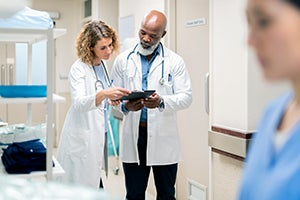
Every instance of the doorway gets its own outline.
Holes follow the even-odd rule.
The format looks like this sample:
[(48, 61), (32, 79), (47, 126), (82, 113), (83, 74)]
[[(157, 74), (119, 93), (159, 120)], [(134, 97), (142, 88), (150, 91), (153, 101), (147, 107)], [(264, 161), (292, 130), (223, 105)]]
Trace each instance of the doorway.
[(208, 115), (205, 110), (205, 82), (206, 74), (209, 70), (209, 29), (208, 25), (209, 9), (209, 0), (192, 0), (188, 1), (182, 0), (175, 1), (167, 1), (166, 8), (169, 19), (168, 35), (167, 42), (171, 49), (183, 57), (191, 78), (193, 95), (193, 103), (189, 108), (178, 113), (179, 129), (182, 147), (182, 152), (183, 160), (179, 165), (177, 181), (177, 199), (208, 199), (209, 171), (208, 125), (209, 123)]

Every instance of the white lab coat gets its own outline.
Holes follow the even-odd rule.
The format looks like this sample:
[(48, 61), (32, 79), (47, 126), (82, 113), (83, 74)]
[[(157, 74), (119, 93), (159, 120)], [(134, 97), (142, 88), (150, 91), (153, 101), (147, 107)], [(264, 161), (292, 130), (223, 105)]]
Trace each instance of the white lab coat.
[(92, 67), (85, 64), (80, 60), (77, 60), (72, 66), (69, 75), (69, 81), (72, 103), (72, 104), (66, 116), (58, 148), (58, 152), (57, 159), (65, 171), (65, 175), (57, 178), (64, 182), (82, 184), (96, 188), (99, 187), (104, 147), (104, 134), (105, 130), (104, 125), (104, 114), (103, 107), (103, 103), (97, 107), (95, 104), (95, 94), (96, 96), (95, 85), (96, 77)]
[[(155, 89), (158, 94), (164, 98), (165, 108), (161, 113), (158, 109), (148, 109), (148, 132), (147, 159), (146, 163), (148, 166), (155, 165), (162, 165), (178, 163), (181, 159), (181, 151), (177, 123), (177, 111), (188, 107), (192, 101), (192, 94), (190, 78), (185, 66), (183, 59), (178, 55), (164, 47), (164, 58), (162, 56), (162, 50), (155, 59), (150, 69), (148, 80), (148, 90)], [(114, 85), (126, 88), (130, 90), (142, 90), (142, 71), (140, 55), (137, 52), (137, 50), (128, 57), (133, 48), (132, 48), (118, 55), (115, 61), (112, 71), (111, 78), (114, 82)], [(123, 162), (130, 163), (139, 163), (137, 146), (139, 123), (141, 111), (129, 112), (128, 115), (124, 116), (122, 142), (120, 156)], [(162, 76), (162, 62), (164, 60), (164, 73), (165, 85), (160, 85), (159, 81)], [(173, 80), (168, 80), (169, 73)], [(121, 109), (121, 105), (117, 108)], [(187, 135), (189, 133), (182, 133)]]

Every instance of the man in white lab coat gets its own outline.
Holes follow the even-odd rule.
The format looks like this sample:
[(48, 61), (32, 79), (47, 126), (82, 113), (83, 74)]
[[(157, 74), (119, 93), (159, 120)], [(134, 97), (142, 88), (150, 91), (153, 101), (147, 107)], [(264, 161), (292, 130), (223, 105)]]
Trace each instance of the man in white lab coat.
[(178, 162), (181, 160), (181, 154), (177, 123), (177, 111), (188, 107), (192, 101), (192, 94), (190, 78), (182, 58), (164, 46), (160, 41), (166, 33), (166, 25), (167, 21), (165, 15), (158, 11), (153, 10), (146, 15), (142, 21), (139, 33), (140, 42), (134, 47), (122, 53), (116, 59), (112, 71), (111, 77), (115, 86), (120, 86), (128, 89), (132, 91), (137, 90), (156, 90), (149, 98), (123, 101), (119, 108), (124, 114), (123, 133), (122, 137), (121, 156), (125, 176), (126, 192), (126, 197), (128, 200), (137, 199), (145, 199), (145, 192), (147, 187), (150, 170), (152, 167), (157, 193), (157, 199), (175, 199), (175, 186)]

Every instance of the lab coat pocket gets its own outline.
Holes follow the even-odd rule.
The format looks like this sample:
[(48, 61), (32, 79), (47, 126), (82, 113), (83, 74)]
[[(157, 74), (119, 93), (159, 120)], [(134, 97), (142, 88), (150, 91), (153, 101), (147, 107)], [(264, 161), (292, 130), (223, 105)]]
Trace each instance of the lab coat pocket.
[(164, 84), (166, 94), (173, 94), (174, 93), (173, 86), (173, 81), (169, 81)]
[(176, 117), (176, 113), (172, 112), (165, 112), (167, 111), (160, 112), (157, 110), (150, 112), (148, 114), (149, 119), (153, 119), (153, 126), (156, 128), (153, 128), (155, 134), (161, 136), (166, 136), (175, 135), (173, 134), (177, 132), (177, 127), (176, 125), (177, 121)]
[(72, 131), (69, 136), (70, 136), (68, 141), (69, 145), (68, 144), (69, 153), (70, 155), (82, 158), (84, 158), (87, 156), (88, 152), (89, 141), (90, 135), (90, 131), (88, 130), (78, 129)]

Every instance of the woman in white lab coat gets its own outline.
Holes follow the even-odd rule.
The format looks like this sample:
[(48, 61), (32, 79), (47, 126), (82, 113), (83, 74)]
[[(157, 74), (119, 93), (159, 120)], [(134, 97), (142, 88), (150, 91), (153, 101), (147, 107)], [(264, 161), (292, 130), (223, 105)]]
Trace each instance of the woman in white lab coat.
[(115, 87), (110, 87), (111, 83), (106, 69), (102, 60), (108, 59), (114, 50), (118, 49), (118, 41), (116, 33), (112, 28), (103, 22), (95, 20), (84, 25), (77, 39), (76, 44), (77, 54), (79, 58), (72, 66), (69, 73), (69, 81), (72, 104), (66, 116), (58, 148), (57, 158), (66, 173), (58, 177), (58, 180), (65, 182), (85, 185), (98, 188), (100, 184), (101, 171), (104, 148), (104, 136), (107, 129), (107, 121), (106, 112), (107, 104), (118, 105), (120, 102), (116, 100), (130, 92), (126, 89)]

